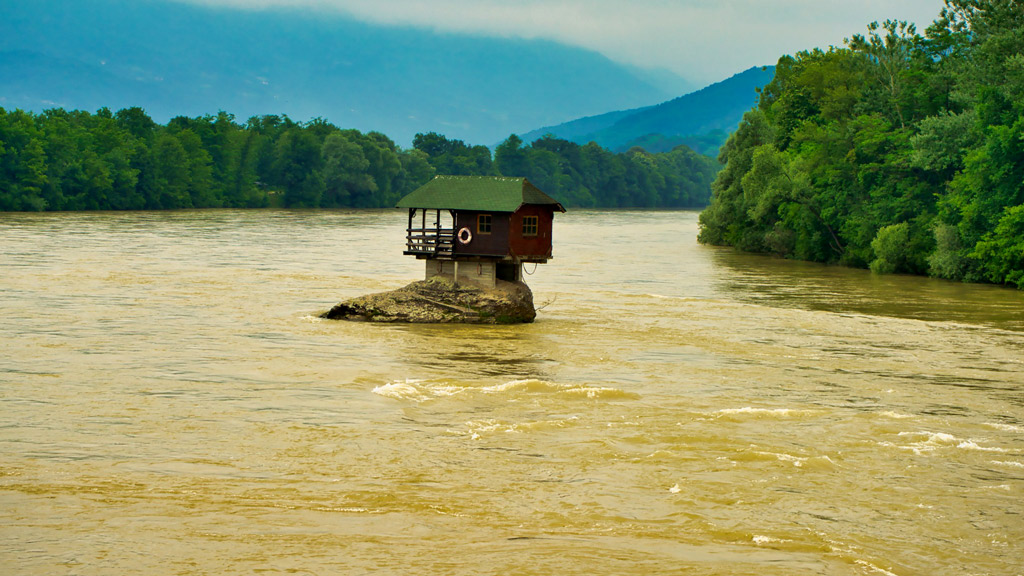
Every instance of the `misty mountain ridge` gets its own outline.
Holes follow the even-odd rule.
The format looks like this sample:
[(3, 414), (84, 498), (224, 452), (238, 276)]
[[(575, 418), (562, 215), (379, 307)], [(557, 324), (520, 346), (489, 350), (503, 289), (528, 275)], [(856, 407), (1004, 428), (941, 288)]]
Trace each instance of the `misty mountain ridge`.
[(758, 89), (769, 83), (774, 75), (774, 66), (752, 67), (723, 81), (657, 105), (605, 113), (531, 131), (520, 136), (524, 141), (531, 142), (548, 134), (581, 144), (593, 141), (614, 151), (623, 151), (639, 145), (650, 152), (665, 152), (683, 143), (704, 154), (715, 156), (718, 149), (740, 122), (744, 113), (757, 104), (759, 96)]
[(620, 65), (597, 53), (548, 41), (446, 34), (412, 28), (376, 26), (327, 12), (213, 8), (155, 0), (34, 0), (30, 2), (3, 1), (5, 17), (0, 20), (0, 106), (38, 111), (53, 107), (90, 110), (140, 106), (160, 123), (178, 115), (195, 116), (227, 111), (241, 119), (264, 114), (286, 114), (299, 121), (320, 117), (342, 127), (381, 131), (405, 146), (415, 133), (433, 131), (474, 143), (492, 143), (530, 126), (554, 125), (565, 119), (617, 109), (631, 109), (675, 96), (659, 86), (685, 86), (686, 81), (663, 70), (641, 71)]

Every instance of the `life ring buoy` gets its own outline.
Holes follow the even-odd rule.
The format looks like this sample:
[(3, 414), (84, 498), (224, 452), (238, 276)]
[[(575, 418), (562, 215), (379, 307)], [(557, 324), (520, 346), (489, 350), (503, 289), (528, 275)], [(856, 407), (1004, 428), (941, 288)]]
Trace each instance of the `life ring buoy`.
[(468, 227), (464, 227), (459, 230), (457, 237), (460, 243), (464, 245), (469, 244), (472, 240), (472, 234)]

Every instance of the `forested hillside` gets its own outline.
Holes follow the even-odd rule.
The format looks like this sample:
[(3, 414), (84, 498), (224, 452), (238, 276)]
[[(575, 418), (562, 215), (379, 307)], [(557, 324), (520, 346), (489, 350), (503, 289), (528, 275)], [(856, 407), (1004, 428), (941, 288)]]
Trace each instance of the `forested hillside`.
[(762, 91), (759, 105), (749, 112), (719, 155), (725, 167), (714, 183), (712, 205), (701, 214), (701, 242), (813, 261), (841, 263), (886, 272), (928, 274), (943, 278), (1024, 286), (1024, 4), (1019, 0), (948, 0), (939, 18), (922, 34), (904, 23), (888, 21), (848, 40), (845, 47), (804, 52), (779, 59), (774, 80)]
[(191, 118), (178, 116), (165, 125), (156, 124), (141, 108), (129, 108), (113, 113), (104, 108), (95, 113), (54, 109), (38, 114), (0, 109), (0, 211), (169, 209), (221, 207), (387, 207), (437, 174), (525, 176), (568, 206), (621, 207), (696, 207), (706, 205), (718, 163), (684, 148), (653, 156), (640, 150), (616, 155), (595, 145), (579, 146), (562, 140), (542, 139), (526, 147), (514, 136), (499, 148), (494, 159), (486, 146), (473, 146), (432, 133), (417, 135), (412, 149), (402, 149), (382, 133), (341, 129), (320, 119), (298, 124), (285, 116), (253, 117), (241, 125), (229, 113)]

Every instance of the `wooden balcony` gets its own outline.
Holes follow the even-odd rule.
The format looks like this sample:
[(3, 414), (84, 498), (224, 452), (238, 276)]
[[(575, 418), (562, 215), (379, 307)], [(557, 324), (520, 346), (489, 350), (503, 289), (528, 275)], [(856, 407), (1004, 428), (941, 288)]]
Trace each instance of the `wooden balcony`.
[(431, 227), (433, 228), (407, 228), (407, 248), (403, 254), (427, 257), (451, 257), (454, 251), (455, 239), (455, 229)]

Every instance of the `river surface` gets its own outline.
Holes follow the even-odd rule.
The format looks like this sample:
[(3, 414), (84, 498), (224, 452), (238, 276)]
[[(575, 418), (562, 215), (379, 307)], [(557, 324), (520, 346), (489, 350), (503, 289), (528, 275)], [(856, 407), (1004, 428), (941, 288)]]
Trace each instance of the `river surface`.
[(322, 321), (316, 317), (344, 298), (398, 287), (421, 277), (423, 264), (402, 255), (406, 214), (399, 212), (209, 211), (152, 213), (0, 214), (0, 573), (13, 575), (481, 574), (560, 575), (1024, 575), (1024, 295), (1020, 291), (784, 261), (697, 245), (696, 212), (572, 212), (555, 218), (555, 259), (528, 276), (539, 310), (536, 324), (502, 327), (391, 325)]

